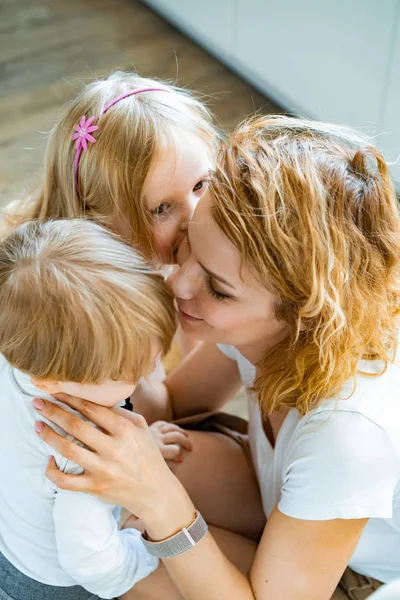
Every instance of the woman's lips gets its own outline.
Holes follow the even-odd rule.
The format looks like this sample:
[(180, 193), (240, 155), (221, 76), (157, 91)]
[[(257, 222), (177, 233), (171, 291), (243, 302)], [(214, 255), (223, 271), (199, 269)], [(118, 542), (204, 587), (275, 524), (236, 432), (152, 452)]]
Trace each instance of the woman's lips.
[(186, 320), (192, 322), (197, 322), (202, 321), (204, 320), (199, 318), (191, 315), (182, 310), (178, 304), (178, 311), (181, 316)]

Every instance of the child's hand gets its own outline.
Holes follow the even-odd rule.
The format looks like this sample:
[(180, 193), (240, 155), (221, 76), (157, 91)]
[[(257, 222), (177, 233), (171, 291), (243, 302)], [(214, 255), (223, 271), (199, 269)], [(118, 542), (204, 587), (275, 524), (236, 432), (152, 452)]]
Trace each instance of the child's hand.
[(121, 526), (120, 528), (121, 530), (125, 529), (129, 529), (132, 528), (144, 533), (145, 529), (145, 526), (142, 520), (132, 514), (129, 514), (129, 515)]
[(183, 459), (183, 449), (190, 451), (192, 450), (192, 445), (188, 437), (188, 433), (178, 425), (164, 421), (158, 421), (149, 426), (149, 428), (152, 435), (155, 440), (160, 451), (165, 460), (171, 460), (177, 462), (181, 462)]

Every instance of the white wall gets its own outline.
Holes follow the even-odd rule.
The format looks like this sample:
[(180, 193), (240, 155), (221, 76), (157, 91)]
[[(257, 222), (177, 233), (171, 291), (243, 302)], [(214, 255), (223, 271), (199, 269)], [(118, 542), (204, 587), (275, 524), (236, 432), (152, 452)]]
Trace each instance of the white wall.
[(398, 164), (392, 165), (392, 171), (395, 181), (397, 189), (400, 190), (400, 2), (398, 2), (396, 19), (393, 24), (392, 47), (390, 53), (388, 76), (388, 82), (383, 111), (383, 121), (382, 136), (378, 141), (386, 151), (389, 160), (394, 161), (398, 160)]
[[(289, 111), (324, 120), (349, 124), (369, 133), (377, 134), (376, 143), (383, 149), (389, 161), (395, 161), (400, 153), (400, 43), (400, 0), (305, 0), (301, 2), (293, 0), (145, 0), (145, 2), (180, 28), (266, 94)], [(400, 180), (400, 166), (393, 167), (393, 175)]]
[(148, 5), (178, 27), (213, 53), (225, 59), (233, 57), (234, 40), (236, 27), (236, 0), (142, 0)]

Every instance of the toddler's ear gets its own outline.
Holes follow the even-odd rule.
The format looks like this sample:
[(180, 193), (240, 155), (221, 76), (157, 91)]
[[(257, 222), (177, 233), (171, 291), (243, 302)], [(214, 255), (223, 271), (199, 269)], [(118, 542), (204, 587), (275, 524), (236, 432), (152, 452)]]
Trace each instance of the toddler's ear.
[(43, 380), (32, 378), (32, 383), (37, 387), (43, 391), (51, 395), (53, 395), (62, 391), (62, 386), (61, 382), (45, 380)]

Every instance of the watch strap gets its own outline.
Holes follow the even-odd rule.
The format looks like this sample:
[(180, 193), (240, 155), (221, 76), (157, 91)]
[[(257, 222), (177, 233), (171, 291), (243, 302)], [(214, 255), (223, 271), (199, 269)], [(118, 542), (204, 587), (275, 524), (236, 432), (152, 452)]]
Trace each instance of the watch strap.
[(208, 530), (208, 526), (199, 512), (196, 512), (195, 518), (192, 523), (174, 535), (162, 541), (154, 542), (149, 540), (146, 532), (141, 536), (142, 542), (150, 554), (161, 559), (166, 558), (171, 558), (179, 555), (193, 548), (206, 534)]

